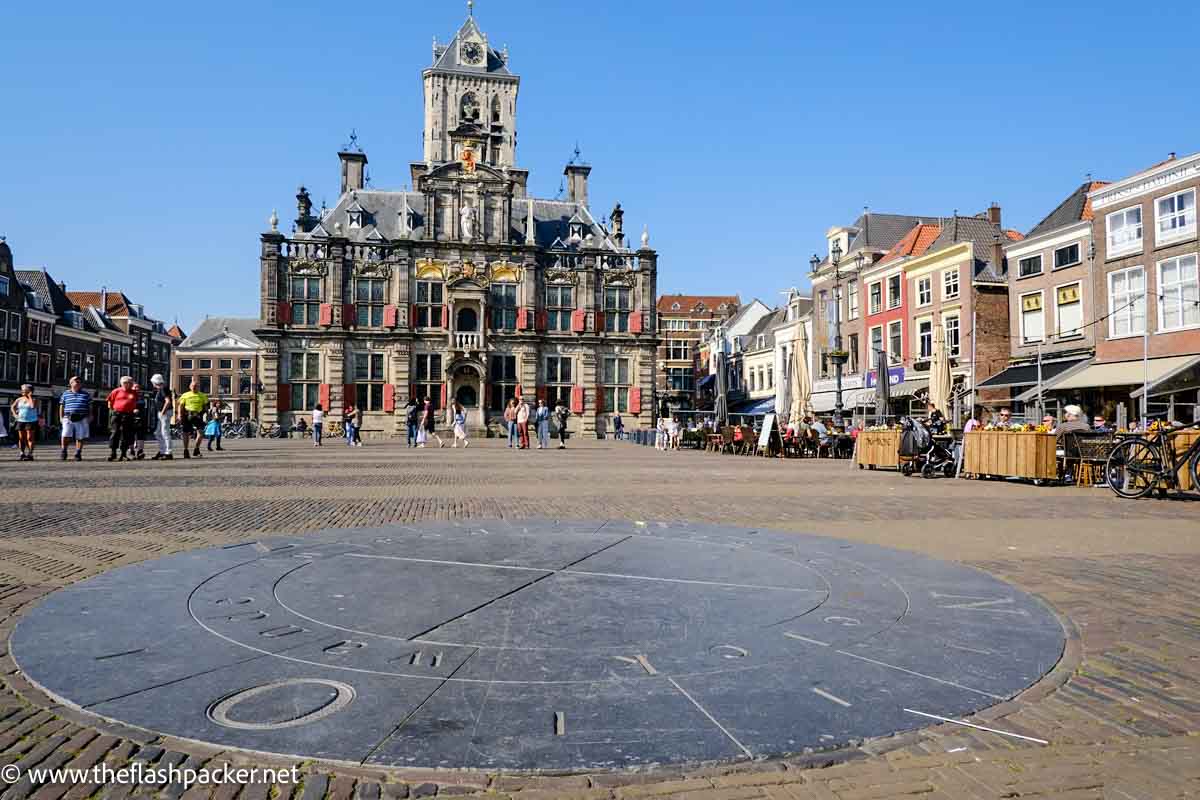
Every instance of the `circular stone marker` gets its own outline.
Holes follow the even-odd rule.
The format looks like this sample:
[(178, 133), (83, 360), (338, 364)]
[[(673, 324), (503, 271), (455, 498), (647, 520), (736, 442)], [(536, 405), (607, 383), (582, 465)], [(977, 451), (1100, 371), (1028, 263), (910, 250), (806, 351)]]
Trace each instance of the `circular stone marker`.
[(1035, 599), (977, 570), (884, 548), (806, 535), (690, 524), (535, 522), (438, 524), (339, 531), (184, 553), (117, 569), (54, 593), (20, 619), (9, 648), (24, 674), (58, 700), (102, 716), (165, 734), (251, 750), (390, 766), (573, 770), (756, 758), (838, 746), (926, 725), (926, 714), (958, 718), (1013, 696), (1049, 671), (1063, 652), (1064, 634), (1057, 617)]

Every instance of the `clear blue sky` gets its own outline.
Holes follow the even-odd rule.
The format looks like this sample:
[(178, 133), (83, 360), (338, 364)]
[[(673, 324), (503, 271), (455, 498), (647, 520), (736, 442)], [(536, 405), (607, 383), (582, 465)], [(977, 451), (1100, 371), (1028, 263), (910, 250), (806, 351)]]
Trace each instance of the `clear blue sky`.
[[(975, 213), (997, 200), (1008, 225), (1026, 231), (1091, 172), (1098, 178), (1120, 178), (1167, 156), (1200, 150), (1195, 51), (1200, 5), (1114, 2), (965, 4), (745, 2), (576, 3), (535, 0), (477, 0), (476, 17), (494, 45), (509, 44), (513, 69), (521, 75), (518, 159), (539, 196), (553, 196), (577, 140), (592, 166), (592, 209), (600, 216), (620, 200), (634, 236), (646, 222), (661, 256), (660, 292), (755, 294), (772, 305), (788, 285), (804, 286), (808, 255), (822, 247), (825, 228), (851, 221), (861, 209), (922, 214)], [(375, 187), (403, 188), (409, 162), (421, 158), (421, 70), (430, 64), (433, 36), (447, 42), (467, 15), (461, 0), (277, 4), (215, 1), (204, 3), (7, 3), (0, 38), (0, 223), (20, 265), (45, 266), (71, 288), (120, 287), (168, 323), (178, 317), (189, 331), (205, 314), (254, 316), (258, 309), (258, 240), (273, 207), (290, 222), (298, 183), (333, 204), (338, 186), (337, 150), (353, 126), (367, 154)]]

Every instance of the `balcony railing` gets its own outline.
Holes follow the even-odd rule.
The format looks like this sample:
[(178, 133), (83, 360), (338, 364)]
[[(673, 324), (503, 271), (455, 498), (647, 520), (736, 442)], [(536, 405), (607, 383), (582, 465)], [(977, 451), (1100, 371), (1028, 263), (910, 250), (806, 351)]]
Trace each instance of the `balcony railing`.
[(453, 333), (455, 349), (466, 352), (477, 351), (482, 348), (482, 334), (477, 332), (457, 332)]

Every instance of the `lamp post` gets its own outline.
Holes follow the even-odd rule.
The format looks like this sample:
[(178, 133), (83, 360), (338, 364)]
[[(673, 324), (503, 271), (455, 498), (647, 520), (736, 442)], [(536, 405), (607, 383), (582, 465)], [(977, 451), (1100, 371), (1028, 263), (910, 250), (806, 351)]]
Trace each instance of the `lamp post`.
[[(840, 311), (841, 299), (841, 279), (840, 266), (842, 253), (840, 242), (835, 241), (830, 253), (830, 261), (834, 270), (834, 306), (832, 319), (834, 327), (834, 350), (828, 355), (834, 364), (836, 386), (834, 420), (835, 427), (844, 427), (843, 385), (843, 369), (848, 357), (843, 348), (842, 341)], [(820, 263), (820, 259), (814, 255), (810, 262), (815, 273)], [(856, 262), (861, 269), (863, 257), (861, 253), (856, 256)]]

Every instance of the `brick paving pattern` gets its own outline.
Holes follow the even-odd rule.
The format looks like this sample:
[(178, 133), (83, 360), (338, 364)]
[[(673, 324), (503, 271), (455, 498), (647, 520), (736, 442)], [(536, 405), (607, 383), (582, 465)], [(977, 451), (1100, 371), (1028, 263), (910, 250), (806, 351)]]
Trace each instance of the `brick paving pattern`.
[(427, 520), (505, 518), (693, 520), (817, 533), (896, 547), (977, 566), (1043, 597), (1069, 618), (1077, 632), (1060, 667), (1022, 696), (981, 713), (971, 722), (1049, 741), (1048, 746), (949, 724), (835, 753), (702, 769), (545, 777), (523, 775), (383, 770), (304, 762), (300, 785), (31, 785), (25, 769), (106, 765), (291, 767), (292, 762), (159, 737), (53, 704), (25, 682), (6, 653), (0, 659), (0, 767), (16, 764), (23, 777), (12, 785), (0, 780), (0, 798), (47, 800), (142, 797), (194, 800), (362, 800), (478, 794), (491, 797), (842, 800), (917, 796), (931, 800), (1022, 797), (1134, 799), (1200, 797), (1200, 504), (1186, 500), (1121, 501), (1106, 491), (993, 482), (908, 479), (891, 472), (860, 472), (844, 462), (782, 461), (693, 453), (664, 454), (626, 443), (580, 442), (567, 451), (516, 453), (487, 440), (465, 450), (416, 451), (390, 444), (349, 449), (335, 443), (318, 451), (301, 441), (232, 441), (227, 452), (188, 462), (107, 464), (96, 447), (85, 464), (60, 463), (48, 447), (34, 464), (3, 463), (6, 491), (0, 494), (0, 629), (5, 641), (22, 609), (47, 592), (122, 564), (189, 549), (239, 542), (261, 535)]

